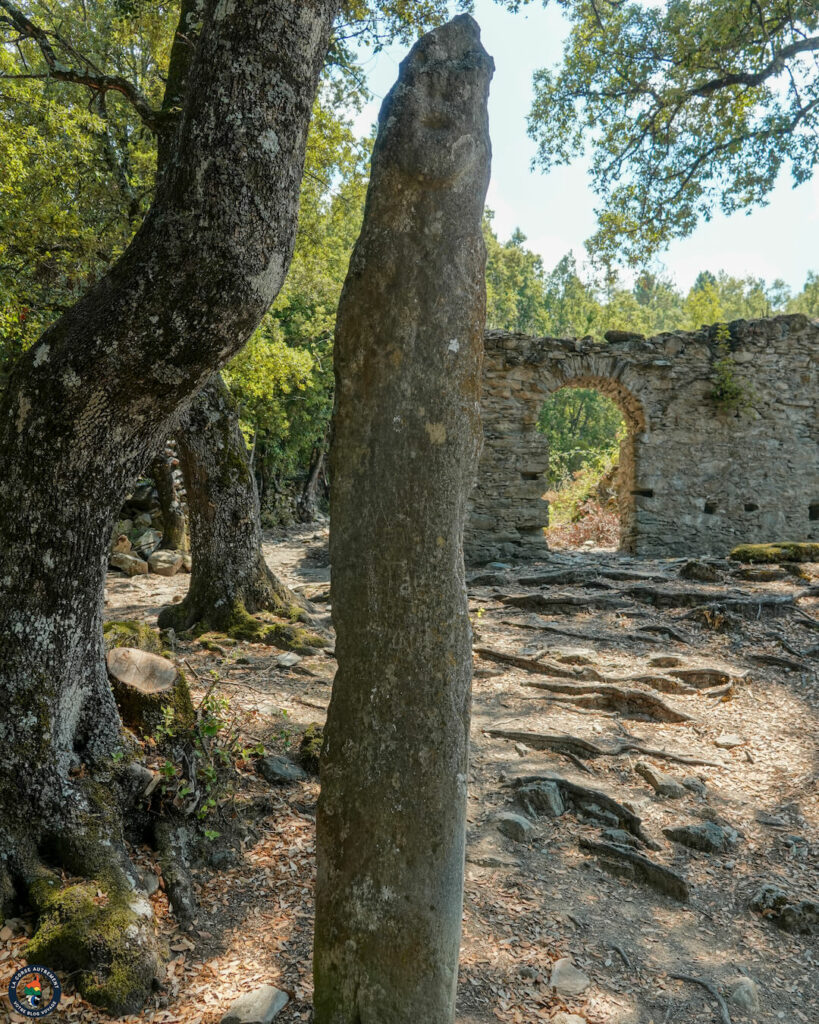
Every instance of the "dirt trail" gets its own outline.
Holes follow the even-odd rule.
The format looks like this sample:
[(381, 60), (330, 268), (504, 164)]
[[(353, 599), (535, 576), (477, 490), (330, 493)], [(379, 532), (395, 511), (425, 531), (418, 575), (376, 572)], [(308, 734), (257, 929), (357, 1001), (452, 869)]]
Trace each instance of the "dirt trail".
[[(740, 579), (731, 564), (711, 560), (685, 572), (714, 577), (707, 582), (681, 578), (682, 561), (643, 561), (606, 552), (560, 553), (539, 564), (488, 567), (468, 574), (476, 640), (472, 752), (464, 937), (459, 994), (459, 1024), (548, 1021), (564, 1009), (593, 1024), (703, 1024), (724, 1019), (713, 993), (671, 974), (699, 977), (725, 996), (731, 1020), (815, 1024), (819, 1002), (819, 935), (791, 935), (749, 906), (763, 882), (773, 882), (795, 899), (819, 902), (819, 648), (817, 566), (805, 566), (808, 578)], [(214, 1024), (240, 993), (268, 981), (291, 992), (292, 1001), (276, 1020), (309, 1021), (316, 781), (272, 788), (249, 771), (243, 775), (238, 802), (251, 812), (239, 855), (196, 874), (201, 911), (190, 933), (178, 932), (161, 889), (153, 899), (175, 957), (165, 989), (137, 1020)], [(216, 673), (245, 737), (286, 753), (307, 723), (323, 721), (335, 666), (330, 652), (283, 667), (274, 648), (244, 644), (219, 652), (180, 641), (177, 651), (205, 682)], [(265, 544), (271, 567), (314, 599), (324, 626), (329, 628), (327, 530), (311, 528)], [(105, 614), (154, 621), (159, 606), (183, 595), (188, 577), (127, 579), (111, 574)], [(689, 894), (685, 902), (621, 872), (635, 869), (622, 849), (676, 874)], [(724, 852), (700, 852), (665, 837), (663, 829), (711, 823), (728, 844)], [(565, 998), (549, 987), (552, 964), (568, 956), (590, 981), (583, 993)], [(753, 979), (760, 1009), (748, 1012), (728, 997), (742, 976)], [(94, 1022), (106, 1019), (70, 994), (60, 1019)], [(23, 921), (0, 949), (6, 969), (15, 964), (24, 944)], [(499, 815), (524, 815), (521, 842), (499, 831)], [(534, 804), (515, 780), (548, 775), (553, 782), (535, 783)], [(566, 809), (556, 818), (542, 811), (556, 788)], [(680, 721), (655, 720), (656, 701), (683, 714)], [(603, 791), (609, 802), (583, 794), (580, 788)], [(627, 832), (637, 817), (644, 843)], [(672, 796), (656, 793), (647, 776)], [(612, 697), (611, 687), (632, 697)]]

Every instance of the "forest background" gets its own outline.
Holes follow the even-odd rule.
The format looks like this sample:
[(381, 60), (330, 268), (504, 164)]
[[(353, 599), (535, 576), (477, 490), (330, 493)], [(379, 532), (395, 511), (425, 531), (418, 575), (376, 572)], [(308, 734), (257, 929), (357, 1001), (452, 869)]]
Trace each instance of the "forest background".
[[(0, 49), (0, 385), (5, 370), (124, 250), (150, 205), (154, 183), (155, 137), (129, 102), (111, 90), (89, 105), (88, 93), (72, 84), (41, 76), (18, 47)], [(361, 225), (373, 135), (357, 137), (354, 125), (370, 96), (358, 59), (363, 49), (384, 43), (366, 22), (338, 36), (324, 78), (311, 128), (294, 260), (282, 292), (248, 345), (231, 363), (224, 374), (240, 405), (242, 425), (251, 449), (266, 525), (287, 524), (295, 506), (293, 499), (326, 452), (333, 397), (332, 346), (335, 313), (351, 250)], [(702, 325), (793, 311), (819, 317), (819, 274), (811, 273), (797, 295), (783, 281), (733, 277), (717, 268), (704, 268), (686, 293), (654, 265), (630, 275), (631, 285), (608, 270), (596, 274), (570, 251), (551, 269), (529, 247), (521, 229), (502, 241), (494, 229), (491, 209), (483, 218), (487, 251), (488, 327), (540, 335), (601, 337), (611, 328), (649, 335), (668, 330), (695, 330)], [(143, 96), (158, 106), (175, 18), (174, 6), (143, 0), (59, 4), (62, 33), (84, 57), (136, 84)], [(580, 498), (614, 461), (623, 421), (609, 401), (592, 390), (558, 392), (544, 407), (539, 424), (550, 446), (549, 486), (558, 487), (586, 472)], [(413, 33), (411, 19), (399, 31)]]

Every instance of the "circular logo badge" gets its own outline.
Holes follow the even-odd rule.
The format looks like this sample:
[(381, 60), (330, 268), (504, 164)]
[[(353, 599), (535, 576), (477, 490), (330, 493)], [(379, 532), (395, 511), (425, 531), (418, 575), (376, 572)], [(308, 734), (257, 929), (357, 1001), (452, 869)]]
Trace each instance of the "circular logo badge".
[(53, 1012), (58, 1005), (61, 997), (61, 985), (55, 973), (46, 967), (32, 965), (18, 969), (9, 982), (8, 992), (12, 1008), (18, 1013), (29, 1018), (42, 1018)]

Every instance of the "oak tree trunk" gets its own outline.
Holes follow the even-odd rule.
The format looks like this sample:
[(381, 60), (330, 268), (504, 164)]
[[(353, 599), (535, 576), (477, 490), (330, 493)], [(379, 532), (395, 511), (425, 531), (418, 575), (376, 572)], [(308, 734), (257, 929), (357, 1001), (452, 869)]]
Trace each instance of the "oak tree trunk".
[[(3, 485), (0, 491), (0, 798), (0, 895), (27, 894), (40, 913), (41, 924), (31, 948), (76, 972), (81, 991), (113, 1012), (134, 1012), (148, 993), (154, 957), (140, 939), (144, 922), (134, 905), (127, 865), (117, 856), (120, 815), (111, 801), (112, 756), (120, 745), (119, 721), (105, 670), (102, 640), (102, 600), (109, 534), (128, 487), (171, 432), (175, 411), (245, 342), (281, 286), (292, 252), (308, 124), (337, 2), (333, 0), (223, 0), (205, 5), (185, 98), (158, 182), (154, 204), (127, 250), (106, 275), (15, 364), (0, 400), (0, 445)], [(65, 917), (87, 903), (89, 919), (105, 918), (80, 953), (67, 941)], [(94, 876), (90, 890), (64, 901), (46, 864)], [(100, 888), (108, 895), (109, 916), (93, 898)]]
[(158, 624), (180, 632), (195, 626), (215, 630), (227, 630), (242, 622), (248, 613), (268, 610), (287, 615), (301, 604), (300, 599), (272, 573), (264, 560), (258, 494), (234, 399), (219, 374), (215, 374), (199, 393), (175, 433), (188, 502), (192, 567), (190, 587), (182, 602), (162, 609)]
[(448, 1024), (453, 1020), (461, 927), (472, 640), (464, 582), (462, 539), (466, 502), (474, 480), (481, 439), (479, 412), (485, 296), (481, 218), (489, 176), (488, 91), (493, 65), (480, 43), (478, 25), (462, 15), (421, 39), (401, 66), (398, 82), (382, 105), (362, 232), (354, 251), (338, 314), (335, 347), (336, 401), (331, 460), (331, 562), (338, 668), (325, 730), (318, 815), (318, 863), (314, 959), (316, 1024)]

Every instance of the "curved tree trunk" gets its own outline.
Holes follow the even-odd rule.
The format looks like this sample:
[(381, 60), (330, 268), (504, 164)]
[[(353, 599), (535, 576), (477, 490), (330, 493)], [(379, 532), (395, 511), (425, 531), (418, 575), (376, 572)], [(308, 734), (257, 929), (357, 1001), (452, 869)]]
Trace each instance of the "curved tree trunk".
[(338, 313), (335, 344), (336, 402), (332, 448), (331, 549), (337, 669), (324, 737), (317, 825), (318, 859), (314, 960), (316, 1024), (449, 1024), (453, 1020), (461, 924), (472, 641), (464, 581), (462, 538), (467, 498), (474, 480), (480, 446), (479, 408), (485, 297), (481, 218), (489, 174), (487, 100), (492, 62), (482, 48), (475, 20), (463, 15), (421, 39), (402, 64), (399, 80), (382, 107), (362, 232), (352, 257)]
[(174, 478), (172, 457), (168, 453), (166, 448), (163, 453), (155, 458), (151, 466), (150, 474), (156, 486), (163, 522), (162, 549), (187, 551), (187, 534), (184, 510), (178, 495)]
[[(0, 400), (0, 445), (3, 485), (0, 495), (0, 749), (0, 889), (25, 891), (41, 912), (41, 927), (31, 947), (76, 971), (81, 992), (117, 1013), (137, 1008), (150, 990), (152, 953), (131, 950), (143, 926), (123, 866), (113, 854), (121, 820), (111, 795), (112, 755), (120, 745), (119, 719), (105, 671), (102, 641), (102, 601), (109, 533), (128, 486), (168, 436), (177, 410), (247, 339), (279, 289), (292, 253), (309, 118), (337, 4), (332, 0), (245, 0), (206, 4), (182, 111), (175, 125), (152, 208), (129, 247), (108, 273), (15, 364)], [(88, 941), (88, 955), (75, 964), (59, 932), (76, 901), (62, 905), (52, 891), (53, 874), (41, 884), (44, 861), (89, 875), (108, 897), (107, 911), (91, 900), (109, 931)], [(87, 970), (96, 949), (98, 970)]]
[(258, 494), (234, 400), (219, 373), (214, 375), (192, 403), (176, 434), (189, 509), (192, 570), (189, 592), (182, 602), (162, 609), (158, 624), (181, 632), (194, 626), (225, 631), (247, 619), (247, 614), (267, 609), (287, 616), (304, 603), (272, 574), (263, 557)]

